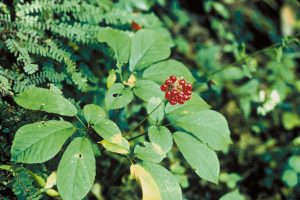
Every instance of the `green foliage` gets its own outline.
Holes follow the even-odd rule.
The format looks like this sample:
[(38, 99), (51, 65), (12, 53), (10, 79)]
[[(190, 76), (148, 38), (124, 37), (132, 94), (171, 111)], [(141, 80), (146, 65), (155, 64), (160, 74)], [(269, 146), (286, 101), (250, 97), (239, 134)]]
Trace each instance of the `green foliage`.
[(12, 184), (13, 191), (19, 200), (20, 199), (27, 199), (38, 200), (42, 198), (42, 196), (41, 192), (37, 186), (35, 185), (33, 180), (28, 170), (23, 167), (18, 167), (14, 169), (14, 176), (10, 182), (10, 184)]
[(148, 133), (149, 139), (153, 145), (157, 148), (162, 149), (160, 150), (166, 153), (170, 151), (173, 145), (173, 141), (171, 133), (166, 127), (162, 126), (157, 126), (159, 127), (154, 126), (150, 126), (148, 130)]
[(106, 119), (105, 119), (96, 123), (92, 126), (96, 133), (100, 135), (105, 141), (104, 143), (102, 142), (103, 145), (106, 146), (114, 144), (114, 149), (109, 148), (109, 150), (114, 152), (119, 153), (127, 154), (129, 151), (129, 144), (127, 140), (123, 137), (119, 128), (113, 121)]
[(146, 67), (155, 62), (168, 58), (170, 54), (170, 48), (167, 42), (164, 37), (157, 32), (152, 31), (148, 30), (141, 30), (136, 33), (132, 39), (131, 51), (130, 58), (130, 63), (129, 61), (131, 71), (138, 70), (140, 70)]
[(176, 132), (173, 136), (176, 144), (186, 160), (200, 177), (206, 180), (216, 183), (218, 183), (219, 174), (220, 170), (220, 166), (219, 161), (215, 152), (205, 144), (195, 138), (187, 133), (183, 132)]
[(70, 200), (82, 199), (89, 191), (94, 181), (96, 169), (94, 153), (90, 141), (86, 138), (75, 138), (69, 145), (63, 155), (58, 167), (57, 176), (57, 184), (59, 192), (63, 199)]
[[(0, 199), (46, 199), (51, 198), (74, 199), (141, 199), (137, 186), (141, 186), (144, 199), (262, 199), (298, 199), (299, 193), (299, 100), (299, 34), (291, 35), (300, 31), (297, 3), (290, 1), (244, 1), (236, 2), (231, 0), (182, 2), (178, 0), (167, 1), (99, 0), (78, 1), (33, 0), (29, 1), (3, 1), (0, 5), (0, 122)], [(160, 87), (171, 74), (194, 84), (192, 98), (183, 105), (172, 105), (166, 101)], [(128, 172), (137, 179), (137, 185)], [(279, 17), (271, 17), (276, 12)]]
[(100, 42), (105, 42), (114, 50), (116, 59), (117, 59), (117, 65), (119, 69), (123, 64), (129, 63), (128, 62), (129, 57), (130, 53), (131, 45), (131, 40), (129, 36), (125, 33), (114, 29), (103, 29), (97, 34), (99, 34), (98, 38)]
[(147, 105), (147, 112), (149, 116), (149, 118), (155, 122), (156, 123), (161, 122), (164, 117), (165, 114), (164, 113), (165, 108), (164, 101), (161, 99), (157, 97), (152, 97), (149, 101)]
[(51, 120), (49, 121), (44, 121), (26, 125), (21, 127), (17, 132), (14, 139), (11, 151), (12, 155), (12, 160), (17, 162), (28, 163), (39, 163), (44, 162), (54, 157), (60, 150), (65, 142), (74, 132), (74, 128), (71, 123), (64, 121), (59, 121)]
[(123, 85), (119, 83), (115, 83), (108, 91), (106, 94), (105, 99), (106, 105), (108, 109), (118, 109), (124, 107), (129, 104), (132, 100), (133, 98), (133, 94), (131, 90)]
[(100, 107), (94, 104), (89, 104), (84, 106), (83, 111), (84, 116), (87, 122), (87, 123), (91, 124), (95, 124), (99, 121), (105, 118), (106, 116), (106, 114), (104, 110)]
[(152, 143), (145, 142), (142, 147), (138, 145), (134, 148), (134, 154), (137, 158), (141, 160), (150, 162), (155, 163), (160, 163), (166, 156), (164, 151), (158, 147), (156, 146)]
[(160, 89), (159, 85), (152, 81), (148, 80), (138, 80), (135, 85), (133, 89), (135, 95), (142, 99), (143, 100), (147, 102), (153, 97), (157, 97), (158, 98), (163, 99), (163, 94), (160, 90)]
[(176, 124), (186, 130), (192, 133), (199, 139), (205, 143), (210, 147), (215, 150), (222, 150), (226, 149), (231, 142), (230, 137), (230, 133), (226, 119), (220, 114), (214, 111), (208, 110), (203, 110), (205, 111), (196, 112), (186, 116), (177, 119)]
[(53, 91), (41, 88), (39, 88), (33, 87), (23, 92), (15, 97), (14, 100), (21, 106), (28, 109), (44, 111), (50, 113), (54, 113), (67, 116), (74, 116), (77, 114), (77, 110), (75, 106), (66, 99), (59, 94)]
[(224, 195), (219, 199), (221, 200), (243, 200), (245, 199), (244, 196), (241, 195), (238, 190), (234, 190), (234, 191), (228, 193)]
[(143, 190), (143, 199), (171, 199), (178, 200), (182, 199), (181, 190), (178, 183), (176, 179), (170, 172), (159, 165), (147, 162), (144, 162), (139, 164), (133, 165), (131, 167), (131, 174), (139, 181), (142, 186)]
[(193, 83), (195, 80), (190, 71), (181, 63), (175, 60), (168, 60), (166, 61), (159, 62), (157, 63), (152, 65), (144, 71), (143, 76), (144, 79), (146, 79), (154, 81), (160, 84), (162, 84), (170, 75), (170, 71), (174, 72), (172, 74), (179, 77), (184, 77), (187, 82)]

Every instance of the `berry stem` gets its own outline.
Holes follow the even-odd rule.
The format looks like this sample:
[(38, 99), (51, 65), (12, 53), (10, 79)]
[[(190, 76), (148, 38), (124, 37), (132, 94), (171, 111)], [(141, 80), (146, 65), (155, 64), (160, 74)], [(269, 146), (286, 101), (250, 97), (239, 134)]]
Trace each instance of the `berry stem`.
[[(145, 121), (147, 120), (150, 115), (164, 103), (167, 101), (165, 99), (157, 106), (148, 114), (133, 128), (128, 132), (129, 135), (137, 128)], [(129, 142), (131, 139), (130, 137)]]
[(144, 133), (142, 133), (138, 135), (128, 139), (129, 142), (138, 138), (147, 134), (146, 133), (145, 131)]

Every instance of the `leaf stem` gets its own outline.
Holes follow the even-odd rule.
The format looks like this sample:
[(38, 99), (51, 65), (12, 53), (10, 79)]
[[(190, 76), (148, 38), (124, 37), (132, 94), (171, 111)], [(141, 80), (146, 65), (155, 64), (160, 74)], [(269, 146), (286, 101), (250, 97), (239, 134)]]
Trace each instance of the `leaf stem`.
[(79, 115), (75, 115), (75, 116), (79, 122), (83, 125), (86, 130), (88, 130), (88, 128), (86, 126), (78, 116)]

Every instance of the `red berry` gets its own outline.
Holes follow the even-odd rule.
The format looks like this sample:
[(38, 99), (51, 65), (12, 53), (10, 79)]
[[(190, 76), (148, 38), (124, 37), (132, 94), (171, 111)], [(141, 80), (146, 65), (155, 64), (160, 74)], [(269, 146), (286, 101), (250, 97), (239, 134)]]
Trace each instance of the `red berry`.
[(186, 101), (190, 99), (191, 97), (191, 95), (184, 94), (186, 95), (183, 96), (183, 100)]
[(165, 93), (165, 97), (167, 100), (171, 99), (172, 96), (170, 91), (168, 91)]
[(171, 94), (174, 98), (175, 97), (180, 93), (178, 91), (173, 89), (171, 92)]
[(182, 80), (179, 80), (179, 84), (183, 86), (186, 82), (184, 79), (180, 79)]
[(178, 100), (179, 105), (180, 104), (184, 104), (184, 100), (181, 98), (179, 99)]
[(165, 86), (166, 85), (168, 86), (172, 84), (172, 81), (169, 79), (168, 78), (165, 82)]
[(164, 84), (163, 85), (162, 84), (160, 88), (162, 91), (166, 91), (168, 88), (168, 86)]
[(184, 93), (188, 95), (191, 95), (192, 93), (192, 91), (190, 90), (185, 90)]
[(135, 22), (133, 21), (132, 20), (131, 26), (133, 30), (137, 31), (141, 29), (141, 26)]
[(168, 78), (173, 82), (171, 83), (175, 83), (176, 79), (177, 80), (176, 76), (173, 75)]
[(172, 105), (174, 105), (178, 102), (174, 99), (173, 99), (168, 102)]
[(178, 95), (178, 99), (183, 99), (183, 93), (179, 93)]
[(192, 85), (190, 83), (186, 83), (184, 87), (186, 91), (187, 90), (192, 90)]

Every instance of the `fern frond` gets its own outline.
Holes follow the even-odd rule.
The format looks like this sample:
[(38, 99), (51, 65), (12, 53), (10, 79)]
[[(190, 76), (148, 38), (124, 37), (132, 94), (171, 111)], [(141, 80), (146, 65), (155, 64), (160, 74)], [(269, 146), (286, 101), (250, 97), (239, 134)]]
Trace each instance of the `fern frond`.
[(17, 56), (17, 61), (19, 62), (23, 62), (24, 66), (24, 71), (29, 74), (32, 74), (38, 70), (38, 66), (37, 64), (33, 64), (26, 48), (20, 46), (18, 42), (16, 40), (12, 39), (7, 39), (5, 42), (5, 43), (7, 47), (10, 51), (12, 53), (16, 56)]
[(19, 199), (25, 199), (38, 200), (42, 198), (42, 195), (40, 190), (34, 183), (34, 182), (26, 168), (22, 167), (16, 167), (14, 170), (14, 177), (12, 178), (10, 182), (12, 185), (12, 189), (14, 193), (18, 198)]

